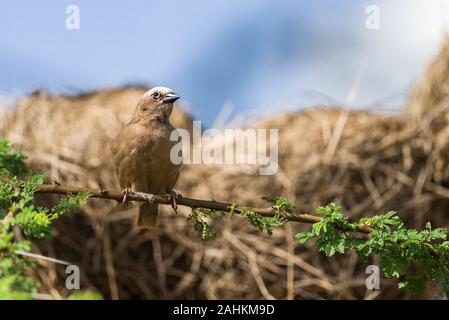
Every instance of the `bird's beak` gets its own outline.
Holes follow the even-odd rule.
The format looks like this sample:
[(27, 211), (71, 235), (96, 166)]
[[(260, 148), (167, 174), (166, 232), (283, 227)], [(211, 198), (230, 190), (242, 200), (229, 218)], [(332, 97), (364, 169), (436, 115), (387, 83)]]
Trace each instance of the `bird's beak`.
[(167, 103), (174, 102), (180, 98), (180, 96), (174, 93), (169, 93), (165, 95), (163, 99), (162, 98), (163, 103)]

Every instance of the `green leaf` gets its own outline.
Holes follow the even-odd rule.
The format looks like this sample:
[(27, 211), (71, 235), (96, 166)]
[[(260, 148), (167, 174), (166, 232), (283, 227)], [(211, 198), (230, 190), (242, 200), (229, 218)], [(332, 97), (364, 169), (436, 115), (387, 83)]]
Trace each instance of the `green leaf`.
[(102, 295), (96, 292), (90, 291), (91, 290), (87, 290), (85, 291), (79, 291), (72, 294), (68, 297), (68, 300), (101, 300), (103, 299)]

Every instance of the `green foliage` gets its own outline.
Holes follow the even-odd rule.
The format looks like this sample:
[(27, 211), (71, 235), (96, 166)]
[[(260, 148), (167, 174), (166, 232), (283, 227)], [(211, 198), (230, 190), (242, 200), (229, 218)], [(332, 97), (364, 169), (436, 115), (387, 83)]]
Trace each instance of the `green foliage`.
[(341, 230), (350, 231), (355, 230), (356, 226), (348, 221), (348, 220), (342, 213), (341, 207), (335, 204), (331, 204), (325, 207), (320, 207), (316, 209), (316, 213), (323, 216), (322, 217), (321, 221), (313, 224), (310, 231), (298, 233), (295, 237), (300, 243), (305, 243), (309, 238), (318, 237), (317, 243), (319, 250), (324, 252), (328, 256), (332, 256), (336, 253), (345, 253), (350, 247), (350, 240), (346, 232), (342, 232)]
[(4, 140), (0, 140), (0, 168), (3, 168), (12, 174), (16, 176), (22, 176), (26, 174), (28, 170), (24, 162), (25, 157), (22, 153), (18, 152), (11, 152), (12, 144), (9, 142)]
[[(392, 211), (382, 215), (362, 218), (358, 223), (351, 223), (342, 213), (341, 207), (333, 203), (327, 206), (318, 208), (317, 213), (323, 216), (321, 221), (313, 224), (310, 231), (300, 232), (295, 237), (301, 244), (312, 238), (316, 238), (319, 250), (324, 252), (328, 257), (338, 253), (342, 254), (351, 249), (355, 250), (363, 260), (374, 254), (380, 255), (382, 270), (387, 278), (400, 278), (399, 288), (406, 288), (415, 293), (419, 293), (423, 289), (426, 282), (431, 281), (441, 282), (445, 288), (449, 288), (449, 241), (446, 241), (447, 235), (444, 229), (432, 229), (431, 223), (427, 223), (424, 230), (407, 229), (401, 219)], [(354, 237), (347, 231), (355, 231), (358, 224), (364, 224), (374, 229), (363, 239)]]
[(238, 208), (235, 202), (230, 206), (229, 212), (212, 210), (205, 208), (194, 208), (188, 217), (188, 221), (192, 224), (193, 228), (201, 234), (204, 240), (210, 240), (215, 238), (216, 234), (205, 220), (206, 217), (214, 218), (221, 217), (227, 217), (232, 218), (238, 213), (245, 218), (255, 227), (261, 232), (265, 231), (271, 237), (274, 228), (281, 226), (286, 221), (283, 215), (294, 207), (284, 198), (269, 198), (265, 197), (264, 199), (273, 204), (273, 208), (278, 212), (273, 217), (263, 216), (254, 212), (251, 208)]
[(210, 240), (215, 238), (216, 234), (204, 219), (208, 216), (213, 216), (215, 217), (223, 215), (220, 212), (202, 208), (197, 208), (192, 210), (188, 217), (188, 220), (196, 231), (198, 231), (201, 235), (203, 240)]
[(289, 212), (290, 211), (296, 207), (285, 198), (283, 197), (263, 197), (261, 198), (272, 204), (272, 208), (276, 210), (278, 214), (282, 215)]
[[(313, 237), (319, 250), (329, 257), (338, 254), (343, 254), (350, 250), (355, 250), (364, 262), (374, 254), (379, 255), (383, 272), (386, 277), (400, 279), (399, 288), (405, 288), (415, 293), (420, 292), (428, 281), (436, 281), (442, 283), (445, 288), (449, 290), (449, 243), (445, 229), (439, 228), (433, 229), (429, 222), (422, 231), (406, 228), (399, 216), (393, 211), (380, 215), (362, 218), (357, 222), (352, 222), (343, 214), (341, 206), (333, 203), (316, 209), (316, 214), (321, 216), (321, 221), (312, 224), (310, 231), (299, 232), (295, 236), (296, 240), (302, 244)], [(274, 228), (283, 224), (286, 220), (286, 214), (295, 207), (282, 197), (274, 198), (263, 198), (270, 203), (277, 213), (274, 217), (266, 217), (256, 213), (251, 208), (239, 208), (233, 202), (229, 213), (202, 208), (195, 209), (189, 216), (189, 220), (195, 229), (201, 233), (203, 239), (212, 239), (217, 235), (204, 220), (208, 217), (233, 217), (237, 212), (260, 231), (266, 231), (268, 235), (272, 234)], [(373, 230), (363, 238), (354, 236), (354, 231), (358, 230), (358, 225), (364, 225), (369, 227)]]
[(256, 213), (249, 208), (241, 208), (240, 211), (242, 216), (248, 219), (249, 222), (260, 231), (266, 231), (269, 236), (271, 236), (274, 228), (282, 225), (284, 221), (281, 215), (277, 213), (274, 217), (265, 217)]
[(102, 296), (96, 292), (95, 292), (87, 290), (85, 291), (79, 291), (72, 294), (68, 297), (68, 300), (102, 300)]
[(12, 275), (4, 276), (0, 274), (0, 300), (26, 300), (31, 299), (33, 293), (37, 291), (37, 285), (34, 281), (27, 277), (14, 274)]
[(13, 228), (18, 227), (23, 231), (24, 235), (30, 238), (44, 238), (51, 236), (51, 225), (53, 221), (73, 209), (86, 203), (90, 195), (86, 193), (73, 194), (62, 198), (52, 209), (38, 207), (33, 204), (33, 197), (39, 185), (43, 183), (44, 175), (39, 173), (31, 174), (24, 164), (24, 157), (21, 153), (11, 152), (11, 144), (0, 140), (0, 299), (30, 299), (39, 288), (39, 284), (27, 274), (28, 269), (37, 265), (27, 258), (17, 254), (16, 251), (30, 251), (31, 244), (29, 240), (21, 241), (16, 241)]

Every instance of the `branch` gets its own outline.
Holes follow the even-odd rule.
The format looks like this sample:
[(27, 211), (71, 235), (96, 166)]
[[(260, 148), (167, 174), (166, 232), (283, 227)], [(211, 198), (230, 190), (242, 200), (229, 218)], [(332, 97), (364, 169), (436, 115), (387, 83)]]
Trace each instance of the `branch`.
[[(122, 201), (123, 195), (121, 192), (106, 190), (65, 186), (58, 184), (43, 184), (38, 186), (38, 191), (35, 193), (46, 194), (59, 194), (66, 195), (72, 193), (86, 192), (91, 194), (91, 197), (105, 199), (114, 200), (118, 202)], [(231, 212), (233, 204), (218, 202), (214, 200), (209, 201), (179, 196), (176, 200), (178, 205), (186, 206), (193, 209), (198, 208), (205, 208), (218, 211)], [(130, 192), (127, 200), (134, 201), (156, 203), (164, 205), (169, 205), (172, 203), (169, 195), (160, 195), (138, 192)], [(321, 217), (307, 213), (302, 213), (295, 210), (282, 215), (286, 220), (311, 224), (321, 221)], [(265, 217), (274, 217), (278, 212), (272, 207), (262, 208), (247, 207), (255, 213)], [(368, 234), (374, 230), (368, 226), (359, 223), (356, 229), (357, 232)], [(236, 213), (241, 214), (241, 208), (233, 208)], [(351, 230), (342, 230), (346, 232)]]

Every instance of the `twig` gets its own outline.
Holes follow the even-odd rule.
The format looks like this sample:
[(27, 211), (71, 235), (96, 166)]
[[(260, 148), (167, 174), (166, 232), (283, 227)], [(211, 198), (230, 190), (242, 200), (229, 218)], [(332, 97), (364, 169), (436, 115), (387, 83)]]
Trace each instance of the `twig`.
[(30, 252), (19, 250), (15, 250), (14, 252), (19, 255), (25, 256), (36, 259), (41, 260), (48, 261), (54, 263), (65, 265), (71, 265), (71, 263), (66, 261), (60, 260), (55, 258), (44, 256), (39, 254), (35, 254)]
[[(119, 202), (123, 200), (123, 195), (121, 192), (106, 190), (83, 188), (52, 184), (43, 184), (38, 186), (37, 193), (44, 194), (59, 194), (66, 195), (72, 193), (87, 192), (91, 194), (91, 197), (105, 199), (114, 200)], [(228, 203), (224, 203), (213, 200), (202, 200), (179, 196), (176, 201), (178, 205), (186, 206), (192, 208), (205, 208), (218, 211), (229, 212), (233, 210), (233, 205)], [(170, 195), (160, 195), (138, 192), (130, 192), (127, 200), (132, 201), (156, 203), (166, 205), (171, 205)], [(293, 210), (282, 215), (288, 221), (292, 221), (313, 224), (321, 221), (321, 217), (307, 213), (303, 213)], [(265, 217), (273, 217), (278, 213), (273, 207), (261, 208), (247, 207), (255, 213)], [(374, 230), (368, 226), (362, 224), (358, 224), (355, 231), (362, 233), (368, 234)], [(241, 207), (234, 208), (234, 213), (241, 214)], [(345, 231), (352, 231), (350, 230), (342, 230)]]

